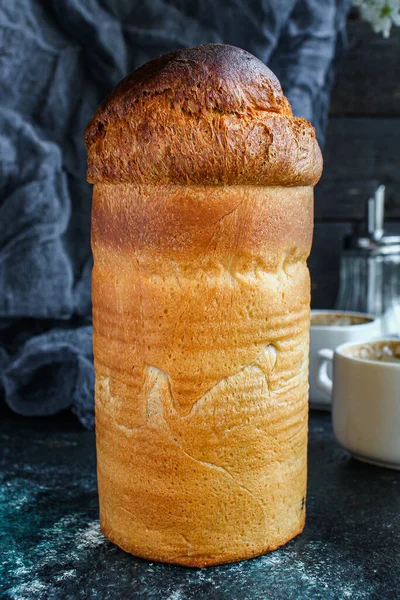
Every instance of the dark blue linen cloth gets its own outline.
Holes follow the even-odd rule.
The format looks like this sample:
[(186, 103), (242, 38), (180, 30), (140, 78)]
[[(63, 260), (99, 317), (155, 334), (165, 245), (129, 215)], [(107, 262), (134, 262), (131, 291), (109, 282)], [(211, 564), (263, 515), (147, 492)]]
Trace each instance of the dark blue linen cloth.
[(93, 427), (93, 371), (91, 342), (90, 239), (91, 188), (85, 181), (86, 155), (82, 137), (85, 126), (106, 93), (130, 71), (156, 56), (174, 49), (212, 42), (235, 44), (255, 54), (277, 74), (296, 114), (313, 121), (322, 144), (335, 62), (345, 44), (345, 22), (350, 0), (125, 0), (0, 0), (0, 394), (14, 411), (26, 415), (50, 415), (70, 406), (86, 427)]

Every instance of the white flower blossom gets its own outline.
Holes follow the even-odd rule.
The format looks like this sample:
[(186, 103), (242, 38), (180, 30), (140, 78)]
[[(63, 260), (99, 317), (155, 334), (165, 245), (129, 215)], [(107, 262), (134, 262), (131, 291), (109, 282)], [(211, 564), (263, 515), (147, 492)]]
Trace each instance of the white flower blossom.
[(382, 33), (383, 37), (388, 38), (392, 27), (394, 25), (400, 26), (400, 0), (353, 0), (353, 4), (359, 7), (361, 16), (364, 20), (371, 24), (371, 26), (376, 33)]

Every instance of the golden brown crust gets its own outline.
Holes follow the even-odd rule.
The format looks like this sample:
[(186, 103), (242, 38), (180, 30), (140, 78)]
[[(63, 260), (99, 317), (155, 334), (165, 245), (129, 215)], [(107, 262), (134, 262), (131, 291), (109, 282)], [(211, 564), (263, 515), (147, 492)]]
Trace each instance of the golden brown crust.
[(260, 61), (250, 54), (233, 46), (213, 44), (176, 51), (158, 58), (131, 73), (117, 86), (100, 107), (86, 129), (85, 140), (88, 150), (88, 181), (93, 182), (127, 182), (134, 183), (197, 184), (314, 185), (321, 175), (322, 159), (313, 128), (306, 120), (293, 117), (290, 106), (274, 74)]
[[(154, 561), (172, 564), (176, 564), (187, 567), (202, 568), (210, 566), (215, 566), (250, 559), (275, 550), (287, 543), (281, 541), (271, 545), (266, 544), (261, 548), (257, 547), (253, 548), (249, 547), (244, 551), (233, 548), (229, 548), (227, 552), (218, 555), (195, 557), (181, 555), (178, 559), (175, 555), (166, 555), (161, 551), (157, 554), (154, 552), (146, 553), (133, 545), (131, 541), (126, 542), (120, 535), (116, 535), (103, 524), (101, 524), (101, 530), (108, 539), (122, 549), (138, 557)], [(303, 518), (299, 520), (298, 529), (292, 532), (291, 539), (302, 533), (305, 523), (306, 512), (304, 509), (303, 514)]]
[(311, 248), (313, 217), (313, 186), (321, 173), (321, 159), (313, 128), (303, 120), (295, 119), (275, 77), (261, 62), (235, 47), (213, 45), (171, 53), (139, 69), (122, 82), (100, 108), (85, 132), (89, 155), (89, 178), (94, 184), (92, 217), (94, 350), (96, 381), (96, 437), (101, 529), (110, 540), (137, 556), (189, 566), (206, 566), (248, 558), (279, 547), (300, 532), (304, 526), (307, 464), (309, 277), (306, 261)]
[(299, 533), (304, 525), (304, 499), (306, 494), (308, 325), (309, 321), (309, 278), (306, 262), (312, 238), (312, 189), (226, 186), (147, 186), (96, 184), (94, 192), (92, 242), (94, 258), (93, 289), (94, 345), (96, 380), (96, 426), (101, 525), (107, 537), (135, 555), (191, 566), (204, 566), (251, 557), (277, 547)]

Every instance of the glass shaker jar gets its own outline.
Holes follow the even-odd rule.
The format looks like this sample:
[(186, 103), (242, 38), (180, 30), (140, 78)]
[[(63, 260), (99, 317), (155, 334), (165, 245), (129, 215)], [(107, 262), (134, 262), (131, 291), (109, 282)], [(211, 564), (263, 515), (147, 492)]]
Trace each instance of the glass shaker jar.
[(367, 228), (359, 234), (355, 233), (345, 238), (340, 267), (340, 286), (335, 308), (341, 310), (347, 310), (371, 313), (382, 317), (382, 328), (384, 333), (400, 333), (400, 236), (385, 235), (383, 230), (384, 210), (384, 186), (380, 186), (373, 197), (368, 202), (368, 211)]

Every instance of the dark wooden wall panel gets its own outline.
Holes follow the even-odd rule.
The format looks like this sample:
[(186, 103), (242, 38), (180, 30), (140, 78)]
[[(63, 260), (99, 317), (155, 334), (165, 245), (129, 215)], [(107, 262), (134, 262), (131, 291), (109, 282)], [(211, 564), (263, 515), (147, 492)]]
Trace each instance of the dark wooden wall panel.
[(313, 249), (308, 262), (312, 281), (312, 306), (315, 308), (333, 308), (338, 292), (340, 255), (343, 237), (351, 232), (351, 223), (316, 223), (314, 228)]
[(393, 26), (390, 38), (385, 40), (381, 35), (374, 34), (368, 24), (358, 20), (348, 22), (348, 35), (349, 45), (347, 55), (338, 67), (337, 71), (336, 84), (333, 91), (331, 105), (331, 115), (347, 115), (368, 116), (373, 115), (400, 116), (400, 28)]
[(385, 117), (373, 118), (357, 117), (331, 117), (328, 123), (326, 135), (326, 145), (324, 151), (326, 166), (324, 175), (327, 180), (347, 181), (351, 180), (360, 181), (372, 178), (400, 184), (399, 154), (400, 148), (400, 117), (391, 118)]
[(358, 20), (348, 22), (349, 47), (348, 52), (338, 67), (336, 81), (332, 96), (331, 113), (327, 128), (324, 152), (324, 174), (315, 191), (315, 228), (313, 249), (309, 262), (312, 279), (312, 305), (317, 308), (333, 307), (338, 289), (340, 255), (343, 237), (352, 230), (353, 225), (364, 218), (366, 201), (379, 183), (385, 183), (387, 190), (385, 211), (388, 231), (400, 234), (400, 28), (393, 28), (391, 37), (387, 40), (374, 33), (368, 25)]

